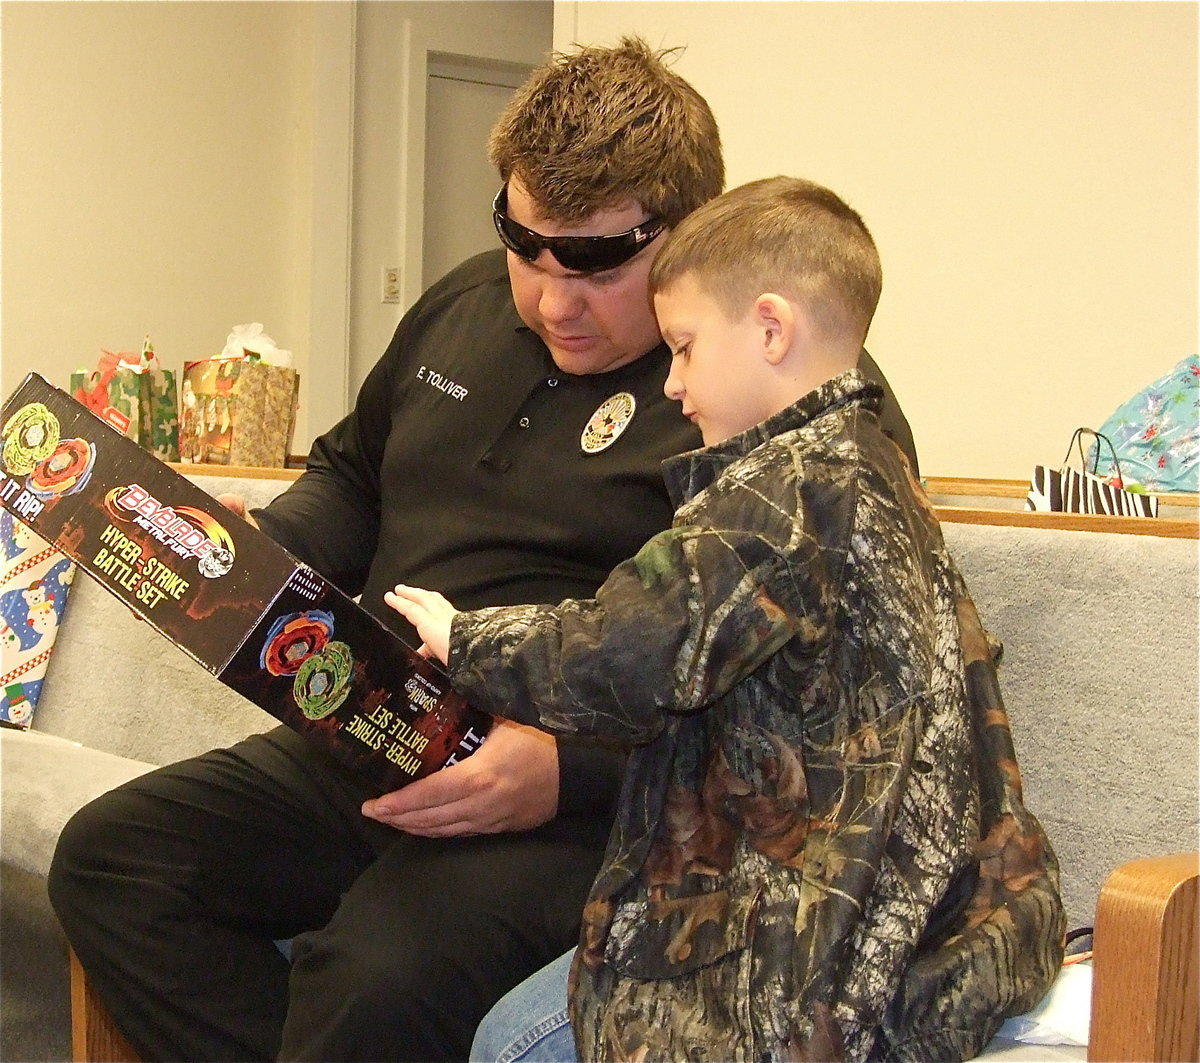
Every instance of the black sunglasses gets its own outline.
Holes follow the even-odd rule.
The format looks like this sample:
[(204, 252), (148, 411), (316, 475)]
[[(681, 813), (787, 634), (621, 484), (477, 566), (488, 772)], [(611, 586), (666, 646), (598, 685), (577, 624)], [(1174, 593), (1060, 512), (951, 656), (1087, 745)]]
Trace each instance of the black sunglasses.
[(503, 245), (526, 261), (534, 262), (544, 248), (564, 267), (572, 272), (593, 273), (614, 269), (630, 260), (666, 229), (665, 219), (651, 218), (623, 233), (600, 236), (571, 236), (547, 237), (527, 228), (507, 216), (507, 185), (497, 193), (492, 205), (494, 223)]

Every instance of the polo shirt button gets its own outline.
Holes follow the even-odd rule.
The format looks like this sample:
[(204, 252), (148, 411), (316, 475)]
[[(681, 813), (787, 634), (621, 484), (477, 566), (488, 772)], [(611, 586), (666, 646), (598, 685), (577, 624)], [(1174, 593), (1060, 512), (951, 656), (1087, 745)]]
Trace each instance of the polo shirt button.
[(549, 378), (547, 382), (548, 386), (553, 388), (557, 386), (559, 382), (557, 378)]
[(521, 428), (526, 428), (530, 427), (530, 419), (527, 417), (522, 417), (519, 422)]

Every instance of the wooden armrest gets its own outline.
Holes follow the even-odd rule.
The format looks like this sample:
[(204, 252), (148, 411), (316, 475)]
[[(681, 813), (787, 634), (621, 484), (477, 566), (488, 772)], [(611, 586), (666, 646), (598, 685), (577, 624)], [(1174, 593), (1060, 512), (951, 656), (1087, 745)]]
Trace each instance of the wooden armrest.
[(72, 1054), (75, 1063), (140, 1063), (140, 1057), (117, 1027), (104, 1004), (87, 981), (86, 974), (73, 949), (69, 951), (71, 995)]
[(1115, 869), (1103, 885), (1097, 906), (1093, 943), (1093, 983), (1088, 1061), (1195, 1061), (1200, 1059), (1200, 1033), (1197, 916), (1200, 853), (1194, 852), (1132, 861)]

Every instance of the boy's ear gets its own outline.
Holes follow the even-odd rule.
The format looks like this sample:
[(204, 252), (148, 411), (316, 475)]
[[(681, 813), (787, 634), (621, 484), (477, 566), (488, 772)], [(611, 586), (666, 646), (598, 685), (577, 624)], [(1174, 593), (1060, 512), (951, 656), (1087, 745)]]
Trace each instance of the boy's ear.
[(793, 306), (784, 296), (768, 292), (760, 295), (755, 302), (754, 312), (756, 323), (763, 332), (764, 356), (769, 364), (776, 365), (781, 363), (797, 339), (797, 329), (804, 326), (798, 319)]

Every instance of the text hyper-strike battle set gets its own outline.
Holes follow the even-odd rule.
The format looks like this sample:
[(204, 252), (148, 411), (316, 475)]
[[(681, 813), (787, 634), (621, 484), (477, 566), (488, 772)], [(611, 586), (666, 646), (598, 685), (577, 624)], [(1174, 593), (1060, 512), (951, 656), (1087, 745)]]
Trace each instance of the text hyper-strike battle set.
[(226, 684), (290, 727), (320, 743), (343, 762), (365, 773), (384, 793), (469, 755), (482, 741), (491, 718), (471, 707), (452, 689), (445, 674), (311, 568), (37, 374), (30, 374), (5, 403), (0, 418), (0, 505), (62, 551), (135, 612)]

